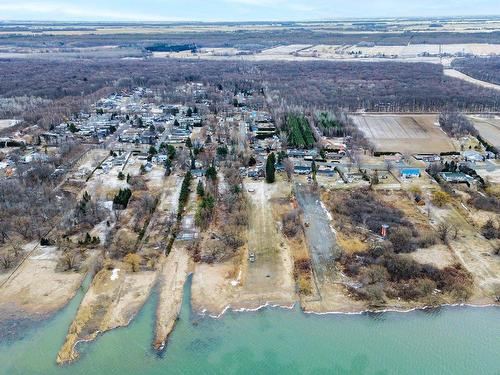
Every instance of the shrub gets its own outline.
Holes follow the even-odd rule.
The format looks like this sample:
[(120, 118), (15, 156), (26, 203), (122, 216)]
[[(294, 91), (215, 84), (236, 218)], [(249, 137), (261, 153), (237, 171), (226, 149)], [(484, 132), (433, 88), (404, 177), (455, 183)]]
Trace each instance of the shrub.
[(390, 274), (392, 279), (395, 281), (405, 280), (417, 277), (421, 271), (421, 265), (412, 259), (406, 256), (400, 255), (387, 255), (384, 260), (384, 264)]
[(381, 265), (374, 264), (362, 269), (360, 273), (362, 282), (365, 284), (374, 284), (387, 281), (390, 276), (386, 268)]
[(131, 190), (128, 188), (124, 188), (126, 189), (120, 189), (118, 193), (115, 196), (113, 200), (113, 205), (120, 208), (125, 209), (127, 206), (132, 194)]
[(437, 191), (433, 193), (432, 197), (432, 201), (436, 206), (441, 207), (442, 207), (451, 202), (451, 196), (447, 193), (443, 191)]
[(298, 210), (294, 210), (292, 211), (284, 214), (282, 218), (282, 229), (284, 234), (289, 237), (293, 237), (297, 235), (301, 229), (300, 219), (299, 212)]
[(492, 219), (489, 219), (483, 226), (481, 231), (483, 235), (485, 238), (490, 240), (492, 239), (496, 239), (500, 237), (500, 232), (496, 225), (495, 224)]
[(412, 232), (409, 228), (400, 226), (392, 229), (389, 233), (388, 239), (393, 245), (394, 252), (399, 253), (406, 253), (410, 252), (414, 250), (414, 246), (412, 242)]
[(142, 260), (142, 258), (139, 254), (133, 253), (129, 253), (123, 258), (124, 262), (130, 265), (132, 269), (133, 272), (137, 272), (139, 271)]
[(312, 291), (311, 279), (303, 276), (300, 276), (298, 280), (298, 292), (301, 294), (305, 295), (309, 295), (313, 292)]
[(472, 294), (472, 277), (470, 273), (466, 270), (459, 264), (455, 264), (455, 265), (444, 268), (439, 276), (438, 287), (444, 291), (452, 294), (456, 298), (461, 300), (465, 300), (469, 298)]
[(472, 197), (468, 202), (477, 209), (498, 213), (500, 213), (500, 199), (494, 196), (484, 196), (476, 193), (472, 193)]

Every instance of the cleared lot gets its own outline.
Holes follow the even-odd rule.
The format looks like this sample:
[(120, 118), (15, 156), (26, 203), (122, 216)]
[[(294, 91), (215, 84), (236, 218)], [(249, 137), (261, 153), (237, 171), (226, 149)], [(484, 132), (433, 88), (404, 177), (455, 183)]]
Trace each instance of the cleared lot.
[(476, 116), (470, 116), (471, 121), (472, 120), (474, 125), (479, 132), (482, 138), (495, 147), (500, 149), (500, 117), (494, 116), (496, 117), (488, 118)]
[(446, 134), (439, 128), (437, 115), (356, 115), (350, 116), (355, 124), (375, 146), (375, 150), (381, 152), (424, 153), (437, 153), (442, 152), (455, 151), (453, 144)]

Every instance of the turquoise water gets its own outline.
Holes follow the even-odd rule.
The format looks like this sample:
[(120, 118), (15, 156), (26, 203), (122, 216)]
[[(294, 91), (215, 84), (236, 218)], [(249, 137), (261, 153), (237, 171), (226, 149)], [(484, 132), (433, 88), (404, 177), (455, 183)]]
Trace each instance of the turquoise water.
[(82, 290), (69, 305), (52, 319), (24, 333), (22, 338), (14, 342), (0, 343), (0, 374), (72, 374), (104, 374), (109, 375), (146, 374), (405, 374), (500, 374), (500, 308), (444, 308), (434, 312), (390, 313), (371, 315), (336, 315), (322, 316), (303, 314), (300, 310), (268, 309), (253, 313), (229, 313), (219, 320), (191, 315), (189, 303), (189, 283), (187, 283), (181, 316), (165, 352), (159, 355), (151, 350), (156, 301), (154, 297), (149, 300), (133, 323), (128, 327), (106, 333), (93, 343), (80, 345), (81, 358), (76, 363), (62, 367), (55, 366), (56, 355), (83, 294)]

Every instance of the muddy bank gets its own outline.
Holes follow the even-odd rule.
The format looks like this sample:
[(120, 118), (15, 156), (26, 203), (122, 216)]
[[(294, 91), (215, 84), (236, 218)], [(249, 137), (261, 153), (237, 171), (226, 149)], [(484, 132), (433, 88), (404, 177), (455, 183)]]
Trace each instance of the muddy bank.
[(61, 364), (75, 360), (79, 356), (76, 347), (77, 342), (94, 340), (99, 334), (115, 328), (128, 325), (146, 301), (156, 280), (157, 272), (147, 271), (134, 273), (126, 271), (126, 267), (120, 268), (118, 267), (110, 270), (104, 269), (97, 273), (81, 303), (74, 320), (70, 326), (64, 343), (57, 356), (57, 363)]
[(184, 247), (176, 244), (172, 249), (168, 257), (162, 261), (162, 266), (159, 278), (159, 293), (157, 310), (156, 315), (156, 322), (155, 337), (153, 345), (155, 349), (160, 350), (164, 348), (168, 338), (174, 327), (181, 308), (183, 296), (183, 290), (184, 284), (192, 267), (190, 265), (190, 259)]

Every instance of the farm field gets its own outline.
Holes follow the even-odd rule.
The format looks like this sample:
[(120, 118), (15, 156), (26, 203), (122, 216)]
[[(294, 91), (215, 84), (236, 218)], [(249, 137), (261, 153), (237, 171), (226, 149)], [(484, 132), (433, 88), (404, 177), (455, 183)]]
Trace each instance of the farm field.
[(492, 118), (488, 118), (476, 116), (470, 116), (470, 118), (482, 137), (489, 143), (495, 147), (500, 149), (500, 117), (497, 116)]
[(445, 133), (439, 128), (438, 123), (437, 115), (353, 115), (351, 117), (355, 125), (364, 133), (368, 140), (372, 142), (377, 152), (425, 153), (435, 153), (455, 151), (454, 145)]
[(285, 45), (272, 48), (268, 49), (262, 51), (261, 54), (268, 55), (275, 55), (292, 54), (302, 50), (310, 48), (312, 46), (309, 44), (293, 44), (291, 45)]
[(0, 121), (0, 130), (6, 129), (11, 127), (17, 124), (18, 122), (18, 120), (10, 119), (3, 119), (1, 120)]

